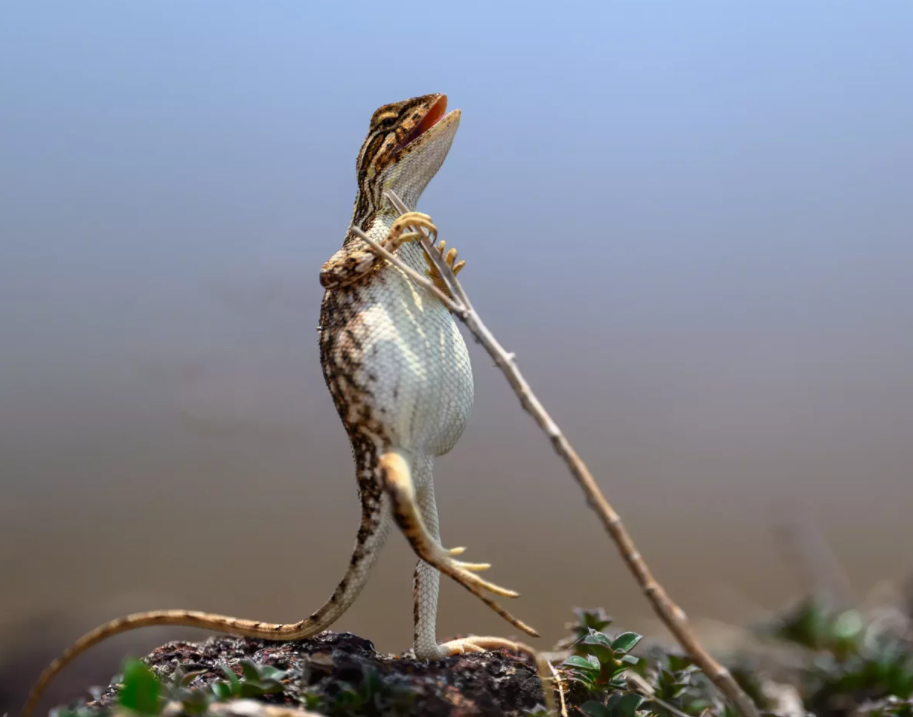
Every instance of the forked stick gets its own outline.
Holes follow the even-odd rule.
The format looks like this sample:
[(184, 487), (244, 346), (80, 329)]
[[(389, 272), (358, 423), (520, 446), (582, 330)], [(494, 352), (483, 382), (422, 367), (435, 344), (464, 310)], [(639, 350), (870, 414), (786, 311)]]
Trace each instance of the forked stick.
[[(440, 253), (432, 248), (428, 235), (422, 227), (415, 227), (421, 236), (420, 243), (436, 267), (450, 294), (441, 291), (431, 280), (409, 267), (362, 232), (355, 230), (359, 237), (370, 245), (375, 251), (434, 294), (461, 320), (502, 371), (525, 409), (545, 433), (583, 491), (590, 507), (596, 512), (622, 557), (658, 616), (697, 665), (744, 717), (761, 717), (758, 708), (736, 682), (729, 671), (712, 657), (701, 644), (689, 623), (683, 610), (674, 603), (652, 574), (618, 515), (605, 498), (591, 474), (560, 429), (531, 390), (517, 367), (514, 355), (504, 350), (473, 308), (463, 288)], [(394, 192), (388, 191), (386, 196), (400, 214), (410, 211)]]

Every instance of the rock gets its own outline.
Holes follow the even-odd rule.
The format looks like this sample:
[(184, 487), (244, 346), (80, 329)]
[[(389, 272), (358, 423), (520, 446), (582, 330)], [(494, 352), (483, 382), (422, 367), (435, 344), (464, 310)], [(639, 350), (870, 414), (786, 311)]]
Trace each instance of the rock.
[[(238, 700), (210, 706), (207, 713), (227, 717), (291, 717), (290, 708), (299, 717), (309, 713), (359, 715), (396, 714), (460, 717), (465, 715), (522, 716), (545, 701), (533, 662), (525, 657), (496, 652), (468, 654), (431, 662), (376, 653), (372, 642), (348, 633), (325, 632), (315, 637), (295, 642), (279, 642), (232, 637), (214, 637), (202, 642), (171, 642), (155, 650), (144, 660), (165, 684), (179, 667), (183, 673), (199, 673), (187, 687), (202, 690), (215, 682), (227, 680), (222, 667), (227, 666), (240, 678), (242, 671), (240, 659), (286, 671), (281, 692), (259, 696), (254, 700)], [(117, 685), (111, 685), (99, 699), (87, 705), (99, 712), (116, 705)], [(178, 702), (166, 708), (166, 713), (180, 714)]]

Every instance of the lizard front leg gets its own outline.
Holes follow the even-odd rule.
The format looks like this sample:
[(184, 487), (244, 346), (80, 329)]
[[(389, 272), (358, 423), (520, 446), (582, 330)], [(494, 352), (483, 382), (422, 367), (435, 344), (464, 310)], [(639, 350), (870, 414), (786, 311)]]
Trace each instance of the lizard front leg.
[(486, 563), (469, 563), (455, 560), (454, 556), (464, 553), (464, 548), (445, 549), (429, 531), (422, 518), (416, 499), (409, 460), (400, 450), (389, 450), (381, 456), (379, 463), (383, 485), (391, 500), (391, 505), (394, 519), (418, 557), (444, 574), (452, 578), (481, 600), (494, 611), (517, 628), (533, 636), (539, 636), (535, 630), (513, 616), (488, 595), (485, 591), (506, 597), (519, 597), (518, 593), (480, 578), (476, 573), (491, 567)]
[[(321, 269), (320, 280), (322, 286), (328, 289), (342, 287), (353, 283), (367, 276), (379, 262), (386, 262), (372, 248), (361, 242), (347, 242), (345, 246), (326, 262)], [(378, 243), (392, 254), (404, 243), (418, 239), (420, 235), (417, 231), (406, 231), (411, 227), (422, 227), (430, 232), (433, 242), (437, 236), (437, 229), (428, 215), (417, 212), (409, 212), (398, 217), (391, 227), (386, 237)]]

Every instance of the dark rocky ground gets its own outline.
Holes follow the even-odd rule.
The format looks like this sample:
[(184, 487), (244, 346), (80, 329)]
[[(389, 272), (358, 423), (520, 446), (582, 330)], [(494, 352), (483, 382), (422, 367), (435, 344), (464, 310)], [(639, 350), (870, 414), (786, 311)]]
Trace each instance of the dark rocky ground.
[[(528, 656), (494, 652), (461, 655), (434, 662), (377, 653), (370, 641), (348, 633), (326, 632), (313, 638), (294, 642), (276, 642), (220, 636), (198, 642), (180, 641), (163, 644), (141, 661), (128, 662), (122, 674), (88, 698), (59, 711), (58, 717), (94, 717), (111, 712), (176, 717), (183, 714), (216, 717), (302, 717), (306, 714), (341, 716), (544, 715), (545, 695), (533, 660)], [(896, 592), (895, 599), (875, 605), (834, 607), (820, 599), (805, 599), (764, 624), (736, 632), (737, 639), (719, 655), (764, 713), (787, 717), (913, 717), (913, 622), (908, 598)], [(560, 681), (559, 702), (565, 714), (597, 717), (737, 717), (693, 664), (667, 645), (641, 643), (638, 634), (611, 629), (611, 619), (601, 610), (576, 610), (576, 620), (567, 625), (568, 636), (550, 657)]]
[[(188, 686), (199, 689), (227, 679), (221, 667), (228, 664), (240, 679), (244, 675), (237, 661), (245, 659), (256, 665), (265, 665), (285, 672), (280, 692), (258, 695), (256, 699), (270, 704), (301, 708), (310, 706), (338, 714), (410, 714), (434, 716), (487, 715), (522, 715), (544, 701), (533, 661), (521, 657), (493, 652), (452, 657), (438, 662), (429, 662), (378, 654), (370, 641), (348, 633), (325, 632), (313, 638), (292, 642), (276, 642), (230, 637), (214, 637), (202, 642), (170, 642), (155, 650), (145, 661), (162, 681), (168, 681), (179, 667), (185, 673), (199, 673)], [(117, 689), (112, 685), (96, 700), (88, 703), (88, 707), (100, 712), (117, 703)]]
[[(210, 639), (201, 643), (175, 642), (162, 646), (149, 656), (148, 663), (162, 677), (170, 676), (179, 665), (186, 672), (203, 670), (194, 685), (205, 685), (226, 678), (219, 667), (247, 657), (256, 664), (267, 665), (289, 672), (282, 692), (262, 696), (265, 702), (295, 706), (310, 704), (348, 706), (351, 712), (363, 707), (367, 713), (403, 712), (425, 715), (521, 715), (544, 701), (534, 666), (520, 657), (494, 652), (463, 655), (434, 663), (378, 654), (370, 641), (348, 633), (325, 632), (311, 639), (284, 643), (226, 637)], [(110, 688), (102, 700), (109, 703), (117, 694)]]

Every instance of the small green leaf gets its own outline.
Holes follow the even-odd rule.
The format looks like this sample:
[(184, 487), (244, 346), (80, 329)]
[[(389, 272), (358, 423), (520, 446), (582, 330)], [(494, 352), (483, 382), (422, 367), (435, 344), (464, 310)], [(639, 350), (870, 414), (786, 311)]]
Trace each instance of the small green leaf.
[(626, 654), (621, 657), (621, 662), (633, 665), (639, 663), (639, 658), (628, 654)]
[(614, 712), (619, 717), (635, 717), (637, 710), (644, 701), (644, 697), (633, 693), (629, 693), (622, 696), (616, 704)]
[(595, 678), (599, 676), (595, 673), (587, 673), (580, 671), (576, 672), (572, 672), (564, 677), (569, 682), (573, 682), (584, 686), (588, 690), (596, 689), (596, 683)]
[(583, 712), (591, 717), (611, 717), (612, 714), (608, 707), (599, 702), (594, 701), (590, 701), (583, 704), (580, 708)]
[(606, 648), (599, 645), (578, 645), (580, 655), (586, 657), (592, 664), (609, 665), (614, 664), (615, 658), (615, 654), (610, 648)]
[(225, 674), (230, 686), (230, 695), (236, 695), (240, 693), (241, 683), (239, 679), (230, 667), (226, 665), (219, 666), (224, 675)]
[(241, 666), (242, 670), (243, 679), (249, 681), (255, 682), (259, 680), (261, 676), (257, 666), (252, 661), (245, 659), (239, 661), (239, 665)]
[(160, 685), (154, 673), (140, 660), (130, 660), (125, 663), (123, 685), (119, 699), (120, 705), (125, 708), (144, 715), (154, 715), (158, 713)]
[(568, 666), (587, 671), (600, 671), (601, 667), (597, 658), (593, 656), (581, 657), (583, 656), (572, 655), (565, 660), (563, 664)]
[(615, 651), (626, 653), (635, 647), (641, 640), (642, 636), (633, 632), (625, 632), (615, 638), (615, 639), (612, 643), (612, 647)]
[(577, 618), (578, 624), (575, 629), (581, 634), (585, 634), (587, 629), (594, 629), (597, 631), (602, 631), (612, 622), (612, 618), (608, 616), (602, 608), (588, 609), (575, 608), (574, 612)]
[(259, 696), (265, 694), (263, 687), (258, 681), (244, 681), (241, 685), (238, 696), (242, 698), (249, 698)]
[(833, 630), (834, 638), (840, 640), (847, 640), (855, 637), (864, 629), (864, 623), (860, 614), (854, 610), (848, 610), (840, 615), (833, 624)]
[(613, 649), (612, 641), (604, 634), (596, 631), (590, 630), (589, 634), (583, 639), (582, 643), (589, 645), (598, 645), (609, 649)]
[(693, 664), (690, 658), (673, 654), (669, 654), (667, 657), (670, 672), (676, 672), (683, 671), (694, 668)]
[(288, 672), (269, 665), (260, 665), (260, 675), (262, 679), (273, 680), (279, 681), (285, 678)]
[(232, 696), (231, 686), (225, 682), (216, 682), (211, 685), (211, 689), (216, 698), (221, 701), (226, 701)]

